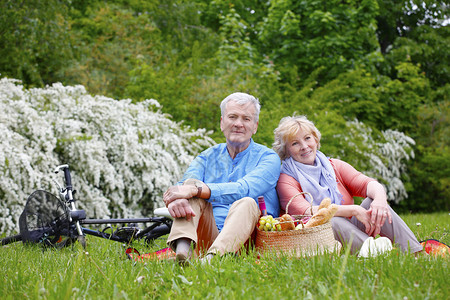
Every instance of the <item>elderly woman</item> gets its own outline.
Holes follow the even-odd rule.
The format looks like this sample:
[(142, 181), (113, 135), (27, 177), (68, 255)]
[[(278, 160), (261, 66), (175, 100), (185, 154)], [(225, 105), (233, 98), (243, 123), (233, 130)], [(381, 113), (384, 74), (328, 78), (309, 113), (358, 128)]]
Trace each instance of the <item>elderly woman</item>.
[[(387, 202), (387, 196), (383, 186), (374, 179), (366, 176), (358, 171), (349, 164), (338, 159), (327, 158), (323, 153), (319, 151), (321, 135), (313, 123), (303, 116), (283, 117), (275, 131), (275, 140), (273, 147), (282, 160), (281, 174), (277, 186), (277, 190), (282, 210), (285, 210), (287, 204), (291, 198), (297, 195), (289, 205), (289, 215), (308, 215), (313, 214), (318, 210), (318, 206), (325, 197), (329, 197), (339, 207), (331, 222), (335, 237), (339, 241), (344, 244), (351, 242), (351, 253), (362, 253), (364, 248), (366, 253), (368, 248), (376, 254), (392, 248), (391, 242), (397, 244), (402, 251), (419, 252), (423, 248), (412, 232), (404, 222), (390, 207)], [(301, 192), (309, 192), (313, 198), (312, 206), (304, 197), (305, 194), (298, 195)], [(354, 196), (366, 198), (361, 205), (354, 205)], [(378, 234), (383, 237), (374, 240)]]

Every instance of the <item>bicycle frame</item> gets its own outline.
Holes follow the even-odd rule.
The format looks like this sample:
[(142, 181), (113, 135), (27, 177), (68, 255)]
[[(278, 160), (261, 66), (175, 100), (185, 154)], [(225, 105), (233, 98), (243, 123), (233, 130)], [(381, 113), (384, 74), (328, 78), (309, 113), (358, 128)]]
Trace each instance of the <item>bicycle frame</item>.
[[(140, 239), (144, 237), (149, 241), (166, 234), (170, 232), (172, 223), (172, 219), (163, 216), (159, 217), (139, 218), (111, 219), (87, 219), (85, 211), (77, 209), (73, 193), (69, 165), (65, 164), (55, 168), (54, 172), (58, 174), (61, 170), (64, 172), (65, 188), (62, 187), (56, 182), (59, 188), (60, 199), (68, 206), (70, 213), (70, 220), (75, 226), (78, 238), (84, 236), (85, 234), (120, 242), (130, 242), (134, 239)], [(135, 224), (138, 223), (152, 223), (152, 225), (140, 231), (137, 227), (125, 227), (125, 228), (120, 235), (114, 232), (110, 233), (106, 233), (105, 230), (101, 231), (97, 230), (92, 230), (81, 226), (89, 224), (93, 225), (112, 224)], [(127, 232), (127, 234), (122, 233)]]
[[(58, 173), (63, 170), (64, 176), (64, 188), (55, 180), (56, 185), (58, 186), (60, 199), (67, 209), (70, 223), (67, 235), (68, 239), (59, 246), (65, 246), (67, 240), (69, 245), (75, 239), (79, 241), (83, 247), (86, 247), (85, 235), (90, 235), (119, 242), (131, 243), (133, 240), (145, 238), (148, 243), (153, 240), (169, 233), (172, 225), (172, 219), (166, 216), (168, 215), (144, 218), (129, 218), (107, 219), (90, 219), (86, 218), (86, 212), (76, 208), (76, 202), (73, 196), (74, 192), (72, 186), (70, 170), (66, 163), (55, 168), (54, 172)], [(22, 234), (1, 239), (1, 245), (4, 245), (22, 240)], [(85, 227), (85, 225), (109, 225), (102, 230), (93, 230)], [(113, 224), (133, 224), (132, 226), (126, 227), (121, 227), (115, 230), (110, 225)], [(142, 230), (135, 225), (139, 223), (151, 223), (151, 225)], [(109, 228), (112, 232), (106, 232)], [(158, 209), (154, 211), (157, 214)]]
[[(137, 227), (124, 227), (119, 229), (112, 233), (106, 233), (105, 231), (93, 230), (85, 227), (81, 227), (84, 234), (95, 236), (108, 239), (119, 242), (130, 242), (130, 239), (140, 239), (145, 237), (148, 240), (152, 240), (158, 237), (166, 234), (170, 232), (172, 221), (165, 217), (152, 217), (150, 218), (128, 219), (86, 219), (81, 221), (81, 225), (88, 224), (98, 225), (107, 224), (120, 224), (153, 223), (152, 225), (142, 230), (137, 229)], [(120, 235), (116, 233), (121, 231), (121, 230), (129, 233), (126, 235)]]

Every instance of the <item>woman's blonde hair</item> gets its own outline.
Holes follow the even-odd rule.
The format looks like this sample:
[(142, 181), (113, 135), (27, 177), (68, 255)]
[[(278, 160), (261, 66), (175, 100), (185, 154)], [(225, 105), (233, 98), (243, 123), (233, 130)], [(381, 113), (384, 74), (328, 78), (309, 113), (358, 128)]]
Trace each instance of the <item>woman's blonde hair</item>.
[(319, 150), (320, 146), (321, 133), (316, 127), (313, 122), (309, 121), (305, 116), (294, 116), (296, 115), (282, 118), (278, 126), (274, 131), (274, 138), (275, 140), (272, 146), (274, 150), (279, 156), (281, 160), (288, 158), (288, 155), (286, 149), (286, 144), (294, 139), (300, 131), (305, 131), (313, 135), (314, 138), (318, 145)]

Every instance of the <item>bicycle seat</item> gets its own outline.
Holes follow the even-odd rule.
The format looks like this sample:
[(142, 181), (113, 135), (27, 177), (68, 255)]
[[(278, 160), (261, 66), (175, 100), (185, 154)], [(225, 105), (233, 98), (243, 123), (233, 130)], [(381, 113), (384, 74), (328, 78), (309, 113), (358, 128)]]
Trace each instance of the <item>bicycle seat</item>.
[(158, 216), (163, 216), (168, 218), (173, 219), (173, 218), (170, 214), (168, 210), (168, 208), (164, 207), (160, 207), (162, 208), (157, 208), (154, 210), (154, 214)]

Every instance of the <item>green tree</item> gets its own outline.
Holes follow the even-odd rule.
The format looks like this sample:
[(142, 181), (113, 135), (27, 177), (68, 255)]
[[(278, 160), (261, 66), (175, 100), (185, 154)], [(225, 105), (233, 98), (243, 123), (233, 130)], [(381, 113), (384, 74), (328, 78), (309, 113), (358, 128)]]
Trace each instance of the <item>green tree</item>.
[(161, 36), (159, 30), (147, 14), (141, 14), (131, 8), (112, 2), (105, 3), (98, 1), (81, 11), (72, 10), (72, 34), (78, 42), (77, 49), (77, 55), (63, 70), (65, 81), (71, 84), (83, 84), (92, 94), (102, 94), (117, 98), (122, 97), (126, 86), (129, 80), (129, 73), (139, 61), (139, 57), (149, 58), (162, 56)]
[[(376, 28), (376, 23), (375, 19), (378, 13), (378, 5), (376, 0), (360, 1), (316, 1), (302, 1), (280, 0), (272, 1), (266, 18), (262, 22), (260, 27), (259, 44), (260, 52), (269, 55), (280, 68), (289, 68), (294, 65), (298, 67), (300, 77), (305, 80), (311, 72), (320, 67), (325, 67), (327, 71), (319, 81), (334, 79), (338, 74), (354, 67), (362, 59), (379, 48), (375, 32)], [(285, 69), (280, 69), (283, 74)]]
[(411, 61), (414, 64), (420, 65), (421, 69), (430, 80), (432, 87), (442, 86), (449, 82), (449, 77), (448, 66), (450, 62), (450, 56), (447, 49), (450, 42), (449, 26), (444, 24), (448, 19), (448, 4), (444, 1), (429, 0), (425, 1), (421, 0), (405, 1), (379, 0), (380, 13), (377, 17), (377, 34), (382, 53), (386, 56), (385, 72), (391, 76), (395, 76), (395, 69), (391, 67), (399, 62)]
[[(440, 97), (447, 97), (446, 101), (442, 101), (436, 104), (429, 104), (422, 107), (418, 114), (418, 124), (416, 138), (418, 145), (415, 150), (416, 156), (410, 165), (408, 173), (410, 178), (410, 182), (407, 187), (410, 200), (399, 204), (399, 208), (409, 211), (448, 211), (450, 208), (449, 196), (450, 190), (450, 179), (448, 175), (450, 172), (450, 134), (449, 130), (450, 126), (450, 107), (448, 99), (449, 92), (449, 86), (445, 90), (446, 96), (441, 94)], [(437, 95), (445, 91), (437, 91)]]
[(2, 76), (21, 79), (26, 84), (32, 86), (41, 86), (63, 80), (59, 72), (73, 56), (73, 42), (70, 35), (70, 25), (68, 21), (68, 6), (71, 1), (61, 0), (55, 0), (17, 1), (5, 0), (0, 2), (0, 72)]

